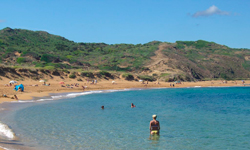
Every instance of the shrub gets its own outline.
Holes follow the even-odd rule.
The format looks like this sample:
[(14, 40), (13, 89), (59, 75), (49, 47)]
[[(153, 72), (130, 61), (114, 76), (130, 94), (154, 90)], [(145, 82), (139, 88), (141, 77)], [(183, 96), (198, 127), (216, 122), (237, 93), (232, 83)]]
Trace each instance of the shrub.
[(193, 41), (176, 41), (177, 44), (182, 45), (190, 46), (194, 45), (195, 42)]
[(154, 77), (146, 75), (142, 76), (138, 76), (138, 78), (146, 81), (156, 81), (156, 79)]
[(43, 67), (46, 66), (42, 63), (38, 63), (38, 61), (35, 65), (35, 67)]
[(109, 72), (105, 71), (100, 71), (99, 74), (102, 75), (106, 76), (107, 77), (112, 77), (112, 76)]
[(128, 73), (124, 74), (121, 76), (126, 79), (124, 80), (134, 80), (134, 76)]
[(35, 52), (29, 51), (25, 51), (20, 55), (23, 56), (30, 56), (38, 60), (40, 59), (39, 54)]
[(183, 44), (177, 43), (177, 46), (175, 46), (179, 49), (184, 49), (185, 47)]
[(61, 70), (65, 73), (71, 73), (66, 69)]
[(76, 75), (75, 74), (71, 74), (70, 73), (69, 78), (74, 78), (72, 79), (76, 78)]
[(83, 73), (82, 71), (80, 75), (82, 76), (80, 77), (86, 77), (93, 78), (94, 76), (95, 75), (91, 72), (85, 71)]
[(250, 69), (250, 61), (246, 61), (242, 63), (243, 68), (249, 71)]
[(152, 76), (157, 77), (159, 75), (157, 74), (152, 74)]
[(55, 56), (48, 54), (43, 54), (41, 57), (40, 61), (45, 61), (47, 63), (51, 62), (56, 59)]
[(81, 78), (77, 78), (77, 81), (82, 81), (82, 79)]
[(197, 40), (195, 44), (194, 44), (197, 49), (200, 49), (206, 47), (213, 42), (202, 41), (204, 40), (198, 40), (198, 42)]
[(17, 58), (17, 63), (21, 64), (22, 62), (23, 64), (26, 60), (26, 59), (22, 57), (18, 57), (20, 58)]
[(46, 74), (46, 71), (44, 69), (40, 68), (39, 71), (41, 71), (41, 72)]
[(222, 73), (221, 72), (220, 77), (226, 80), (231, 80), (231, 78), (226, 75), (228, 74)]
[(52, 75), (59, 76), (60, 76), (60, 74), (57, 70), (53, 70), (55, 71), (52, 71)]
[(167, 78), (166, 77), (165, 82), (171, 82), (176, 81), (172, 78)]

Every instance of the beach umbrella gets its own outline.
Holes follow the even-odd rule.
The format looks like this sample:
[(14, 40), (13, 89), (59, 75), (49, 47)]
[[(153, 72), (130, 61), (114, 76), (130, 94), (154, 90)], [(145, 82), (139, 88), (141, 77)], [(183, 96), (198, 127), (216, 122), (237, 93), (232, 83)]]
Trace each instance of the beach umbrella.
[(17, 83), (17, 81), (11, 80), (12, 81), (8, 82), (12, 84)]
[(45, 82), (45, 80), (41, 80), (38, 82)]
[(62, 81), (60, 82), (58, 83), (60, 84), (64, 84), (64, 82)]

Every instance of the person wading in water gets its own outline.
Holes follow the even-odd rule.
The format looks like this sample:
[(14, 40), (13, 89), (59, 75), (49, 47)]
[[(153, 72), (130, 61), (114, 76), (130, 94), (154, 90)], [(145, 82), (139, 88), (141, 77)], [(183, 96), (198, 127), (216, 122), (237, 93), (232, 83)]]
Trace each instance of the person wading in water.
[(156, 120), (157, 116), (158, 115), (152, 115), (153, 120), (151, 121), (150, 122), (150, 127), (149, 125), (150, 130), (150, 134), (155, 134), (159, 135), (160, 125), (159, 121)]

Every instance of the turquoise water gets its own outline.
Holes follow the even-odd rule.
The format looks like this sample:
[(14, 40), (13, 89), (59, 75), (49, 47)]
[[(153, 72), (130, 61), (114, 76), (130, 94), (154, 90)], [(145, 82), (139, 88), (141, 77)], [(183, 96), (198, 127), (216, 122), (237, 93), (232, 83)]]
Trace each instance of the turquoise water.
[[(167, 149), (173, 150), (192, 149), (208, 149), (233, 149), (250, 149), (250, 87), (231, 87), (217, 88), (213, 88), (178, 88), (158, 89), (136, 90), (98, 93), (79, 96), (78, 97), (46, 102), (34, 103), (30, 106), (17, 110), (5, 120), (7, 124), (11, 122), (13, 130), (20, 139), (22, 143), (37, 147), (43, 147), (47, 149), (76, 149), (92, 150), (101, 149)], [(149, 134), (149, 123), (153, 114), (157, 114), (161, 127), (160, 136), (155, 136), (151, 137)], [(130, 108), (131, 103), (135, 104), (137, 108)], [(106, 106), (104, 110), (100, 108), (102, 105)]]

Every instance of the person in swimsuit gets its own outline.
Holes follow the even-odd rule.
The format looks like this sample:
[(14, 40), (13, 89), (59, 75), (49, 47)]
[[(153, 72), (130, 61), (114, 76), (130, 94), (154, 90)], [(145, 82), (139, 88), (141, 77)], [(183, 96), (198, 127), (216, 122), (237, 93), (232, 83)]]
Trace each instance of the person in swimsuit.
[(150, 134), (158, 134), (159, 136), (160, 125), (159, 121), (156, 120), (157, 116), (158, 115), (153, 115), (152, 117), (153, 119), (154, 120), (150, 121), (150, 127), (149, 125), (150, 130)]
[(132, 102), (131, 104), (131, 108), (132, 108), (136, 107)]

